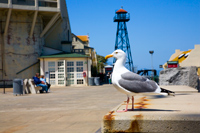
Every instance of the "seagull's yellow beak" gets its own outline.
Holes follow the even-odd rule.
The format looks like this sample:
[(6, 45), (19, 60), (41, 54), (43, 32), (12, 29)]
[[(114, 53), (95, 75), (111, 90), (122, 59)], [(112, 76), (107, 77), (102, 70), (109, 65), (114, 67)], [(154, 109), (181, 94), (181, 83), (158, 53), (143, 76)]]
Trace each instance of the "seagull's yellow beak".
[(108, 55), (104, 58), (107, 59), (111, 57), (113, 57), (113, 55), (112, 54)]

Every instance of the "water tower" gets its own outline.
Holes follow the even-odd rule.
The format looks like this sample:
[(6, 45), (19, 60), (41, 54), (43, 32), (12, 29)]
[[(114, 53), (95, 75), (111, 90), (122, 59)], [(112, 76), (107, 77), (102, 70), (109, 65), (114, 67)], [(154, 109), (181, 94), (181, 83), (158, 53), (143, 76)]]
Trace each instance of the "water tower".
[[(125, 63), (126, 68), (130, 70), (131, 71), (133, 71), (133, 64), (131, 52), (130, 45), (129, 41), (127, 28), (126, 23), (127, 22), (130, 20), (130, 15), (127, 11), (122, 8), (117, 11), (116, 12), (115, 16), (114, 17), (114, 22), (117, 22), (118, 23), (117, 28), (116, 36), (115, 47), (115, 51), (116, 49), (120, 49), (122, 50), (126, 53), (127, 57), (126, 64)], [(115, 59), (114, 58), (113, 63), (115, 63)]]

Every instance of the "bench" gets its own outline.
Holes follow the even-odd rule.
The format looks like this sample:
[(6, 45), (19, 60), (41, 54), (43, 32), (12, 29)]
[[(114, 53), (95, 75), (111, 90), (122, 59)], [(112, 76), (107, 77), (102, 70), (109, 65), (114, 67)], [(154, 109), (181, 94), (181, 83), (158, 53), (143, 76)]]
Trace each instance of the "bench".
[(37, 84), (35, 84), (33, 79), (29, 79), (29, 81), (28, 81), (30, 86), (30, 90), (32, 94), (36, 94), (39, 90), (42, 90), (42, 87), (38, 86), (35, 85)]

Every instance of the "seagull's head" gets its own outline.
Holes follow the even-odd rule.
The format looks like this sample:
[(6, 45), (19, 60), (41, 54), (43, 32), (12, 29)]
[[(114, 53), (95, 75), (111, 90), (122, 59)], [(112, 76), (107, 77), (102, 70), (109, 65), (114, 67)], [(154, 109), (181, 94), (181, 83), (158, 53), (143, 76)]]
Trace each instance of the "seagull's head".
[(112, 54), (106, 56), (105, 59), (107, 59), (111, 57), (113, 57), (117, 59), (123, 58), (122, 59), (126, 58), (126, 53), (120, 49), (117, 49), (119, 50), (115, 50)]

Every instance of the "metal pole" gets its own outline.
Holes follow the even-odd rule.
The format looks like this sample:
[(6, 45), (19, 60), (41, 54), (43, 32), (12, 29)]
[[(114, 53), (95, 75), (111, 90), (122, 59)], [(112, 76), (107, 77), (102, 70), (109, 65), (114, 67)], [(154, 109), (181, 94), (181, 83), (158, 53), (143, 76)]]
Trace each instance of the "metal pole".
[(154, 77), (153, 72), (153, 55), (154, 51), (153, 50), (148, 52), (151, 54), (151, 59), (152, 71), (151, 75), (152, 73), (151, 77), (152, 75), (152, 81), (153, 79), (153, 75)]
[(152, 75), (152, 81), (153, 79), (153, 75), (154, 77), (153, 70), (153, 54), (151, 54), (151, 59), (152, 69), (152, 73), (151, 77)]
[(5, 80), (3, 81), (4, 83), (4, 95), (5, 93)]
[(151, 54), (151, 59), (152, 67), (152, 71), (154, 69), (153, 66), (153, 54)]
[(89, 60), (89, 58), (87, 58), (87, 87), (89, 84), (89, 77), (88, 66), (89, 62), (88, 64)]

